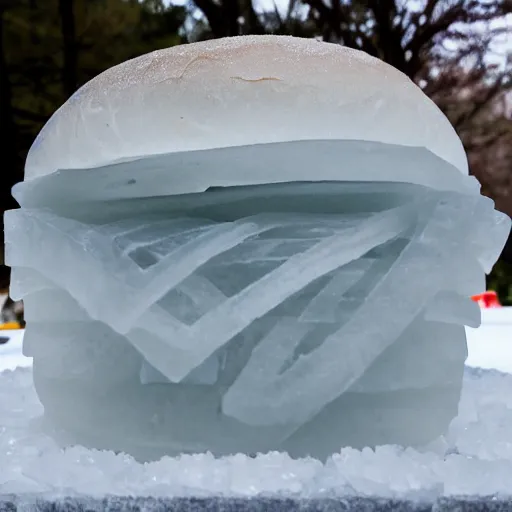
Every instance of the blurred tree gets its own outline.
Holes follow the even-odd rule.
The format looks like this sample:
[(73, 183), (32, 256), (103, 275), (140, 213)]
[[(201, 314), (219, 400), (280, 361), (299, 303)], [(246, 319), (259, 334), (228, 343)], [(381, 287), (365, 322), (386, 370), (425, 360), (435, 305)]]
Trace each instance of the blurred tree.
[(511, 120), (512, 104), (509, 97), (512, 86), (510, 70), (497, 70), (482, 63), (471, 68), (464, 68), (455, 64), (439, 72), (436, 78), (425, 87), (425, 92), (442, 108), (457, 130), (467, 151), (471, 170), (478, 178), (482, 186), (482, 192), (495, 200), (497, 208), (512, 216), (512, 124)]
[(59, 9), (63, 51), (62, 76), (62, 85), (65, 98), (68, 97), (74, 93), (78, 86), (77, 67), (78, 64), (77, 59), (77, 50), (75, 12), (75, 0), (58, 0), (58, 9)]
[[(6, 29), (6, 19), (8, 10), (14, 6), (14, 1), (8, 0), (0, 0), (0, 139), (2, 146), (2, 164), (7, 171), (2, 173), (3, 178), (2, 183), (2, 203), (6, 209), (15, 205), (14, 201), (10, 195), (10, 189), (19, 178), (19, 171), (15, 172), (21, 167), (21, 159), (18, 150), (18, 128), (15, 121), (13, 106), (13, 93), (11, 79), (8, 66), (7, 57), (6, 39), (5, 35)], [(2, 246), (0, 266), (0, 289), (5, 289), (8, 283), (9, 277), (9, 271), (3, 264), (3, 229), (2, 231)]]
[[(160, 0), (135, 1), (131, 0), (0, 0), (0, 149), (2, 156), (3, 181), (0, 190), (1, 212), (17, 206), (10, 193), (13, 184), (23, 179), (23, 165), (29, 148), (38, 132), (53, 113), (78, 87), (111, 66), (152, 50), (184, 42), (183, 28), (187, 14), (186, 7), (169, 5)], [(10, 272), (3, 264), (3, 228), (0, 261), (0, 288), (6, 288)]]

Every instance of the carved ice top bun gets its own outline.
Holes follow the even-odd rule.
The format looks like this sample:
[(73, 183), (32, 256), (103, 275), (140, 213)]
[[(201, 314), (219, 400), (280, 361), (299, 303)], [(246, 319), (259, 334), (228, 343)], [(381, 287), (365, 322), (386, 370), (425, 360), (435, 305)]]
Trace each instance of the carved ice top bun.
[(333, 44), (282, 36), (245, 36), (190, 44), (157, 51), (123, 63), (104, 72), (77, 91), (53, 116), (43, 129), (29, 152), (26, 165), (26, 179), (49, 174), (59, 169), (97, 167), (120, 160), (149, 155), (274, 142), (329, 139), (352, 139), (424, 147), (453, 165), (463, 173), (467, 174), (467, 159), (461, 143), (450, 123), (430, 99), (406, 76), (394, 68), (364, 53)]

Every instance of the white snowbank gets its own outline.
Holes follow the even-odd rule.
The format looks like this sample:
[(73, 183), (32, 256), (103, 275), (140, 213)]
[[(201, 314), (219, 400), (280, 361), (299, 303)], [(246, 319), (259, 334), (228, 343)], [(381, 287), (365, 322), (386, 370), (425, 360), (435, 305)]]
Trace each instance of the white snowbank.
[(490, 309), (482, 310), (482, 324), (479, 329), (466, 328), (468, 347), (468, 357), (466, 361), (466, 365), (488, 369), (496, 369), (503, 372), (512, 373), (512, 307), (504, 307), (502, 308)]
[(346, 448), (331, 457), (325, 464), (313, 459), (292, 460), (284, 453), (272, 453), (251, 458), (241, 455), (216, 459), (208, 454), (166, 458), (154, 463), (140, 464), (128, 456), (89, 450), (79, 447), (62, 450), (46, 435), (42, 433), (40, 422), (34, 420), (43, 412), (33, 389), (31, 369), (19, 369), (0, 373), (0, 493), (18, 493), (43, 492), (62, 494), (82, 493), (97, 496), (108, 494), (128, 495), (185, 496), (281, 494), (306, 496), (351, 495), (422, 498), (428, 499), (443, 495), (467, 495), (510, 494), (512, 484), (512, 374), (467, 369), (459, 415), (453, 422), (447, 437), (422, 450), (406, 449), (388, 446), (360, 451)]
[[(83, 493), (101, 496), (105, 494), (171, 496), (186, 496), (280, 494), (305, 496), (356, 495), (433, 499), (439, 496), (467, 495), (512, 494), (512, 374), (468, 368), (465, 377), (459, 415), (453, 422), (447, 436), (421, 450), (388, 446), (360, 451), (347, 448), (334, 455), (324, 464), (314, 459), (292, 460), (284, 453), (272, 453), (252, 458), (241, 455), (219, 458), (206, 454), (168, 458), (150, 464), (139, 464), (130, 457), (109, 452), (93, 451), (78, 447), (62, 450), (45, 434), (39, 418), (43, 411), (33, 388), (31, 369), (20, 368), (15, 371), (2, 371), (0, 378), (0, 494), (40, 492), (63, 494)], [(469, 357), (467, 363), (476, 366), (497, 367), (512, 373), (512, 307), (496, 310), (484, 310), (482, 328), (468, 330)], [(12, 336), (11, 342), (0, 346), (0, 371), (10, 367), (31, 365), (31, 359), (20, 354), (23, 331), (3, 331), (4, 335)]]
[(4, 337), (9, 338), (9, 341), (0, 345), (0, 372), (7, 370), (13, 370), (19, 367), (28, 367), (32, 365), (32, 358), (26, 357), (22, 354), (22, 347), (24, 331), (22, 330), (4, 330), (0, 332), (0, 337)]

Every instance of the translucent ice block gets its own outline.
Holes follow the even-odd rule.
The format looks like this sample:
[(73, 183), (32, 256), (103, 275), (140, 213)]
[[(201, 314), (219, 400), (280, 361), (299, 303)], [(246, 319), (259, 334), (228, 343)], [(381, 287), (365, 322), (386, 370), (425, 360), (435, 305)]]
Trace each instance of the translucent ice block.
[[(510, 221), (493, 209), (492, 202), (480, 195), (471, 178), (449, 172), (449, 186), (443, 188), (384, 181), (297, 182), (220, 188), (184, 195), (164, 194), (157, 186), (157, 172), (149, 170), (131, 192), (108, 196), (103, 169), (85, 171), (76, 178), (83, 188), (83, 197), (70, 202), (76, 188), (69, 176), (59, 173), (17, 186), (16, 195), (23, 208), (6, 213), (7, 262), (13, 267), (13, 296), (24, 299), (28, 324), (24, 351), (34, 358), (35, 383), (48, 417), (66, 433), (66, 439), (96, 447), (127, 451), (144, 460), (168, 453), (208, 450), (218, 453), (288, 450), (291, 454), (325, 456), (346, 444), (357, 446), (386, 443), (419, 444), (442, 433), (456, 413), (466, 352), (464, 325), (478, 326), (480, 313), (468, 296), (484, 289), (484, 270), (489, 270), (508, 234)], [(130, 162), (125, 172), (134, 172)]]

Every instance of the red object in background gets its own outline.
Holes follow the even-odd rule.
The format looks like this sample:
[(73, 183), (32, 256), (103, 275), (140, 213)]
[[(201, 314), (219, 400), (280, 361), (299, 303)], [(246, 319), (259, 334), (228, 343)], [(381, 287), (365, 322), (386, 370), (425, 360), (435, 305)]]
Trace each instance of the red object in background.
[(472, 296), (472, 300), (478, 303), (481, 308), (497, 308), (502, 307), (496, 292), (494, 291), (486, 291), (484, 293)]

